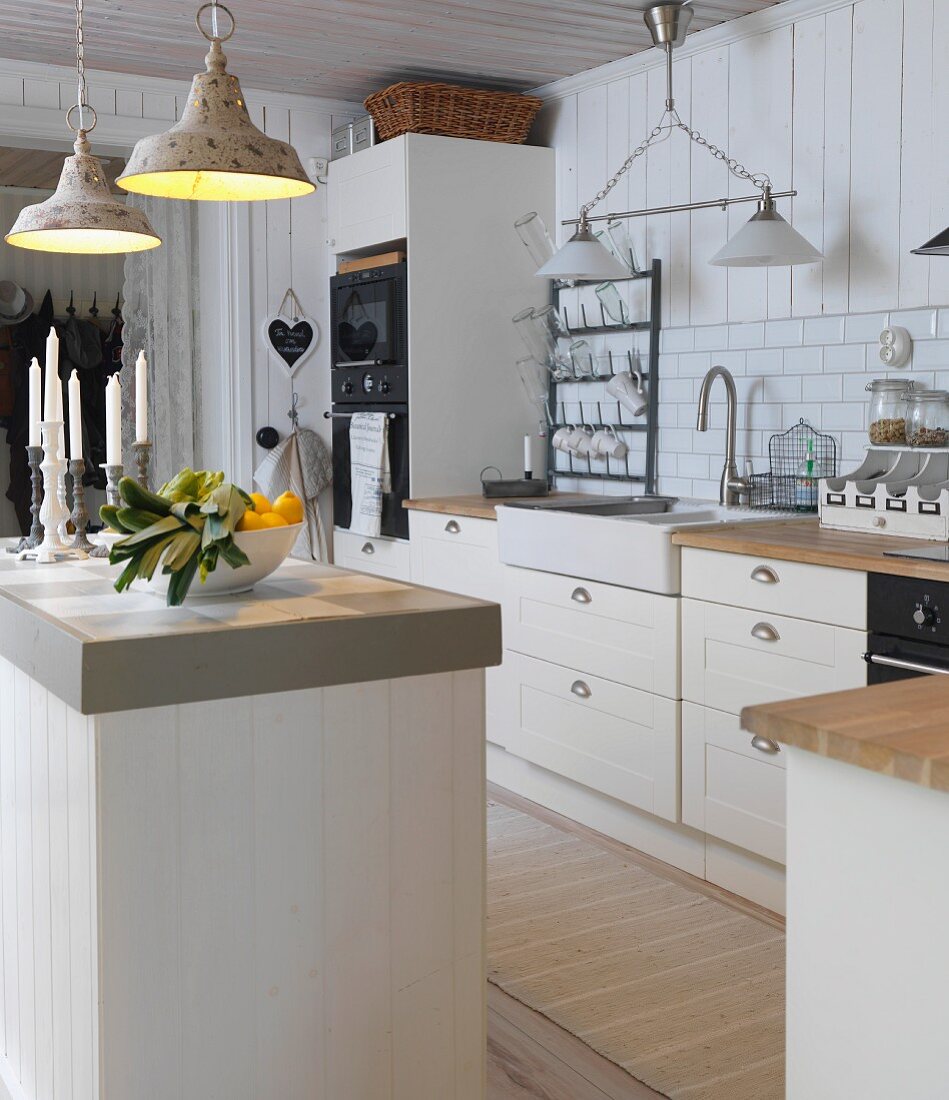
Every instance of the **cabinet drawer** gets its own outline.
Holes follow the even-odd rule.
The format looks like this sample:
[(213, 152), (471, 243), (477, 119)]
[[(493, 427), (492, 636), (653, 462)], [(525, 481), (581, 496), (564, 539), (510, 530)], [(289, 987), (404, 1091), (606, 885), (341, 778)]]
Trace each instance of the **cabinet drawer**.
[(863, 572), (690, 548), (682, 549), (682, 596), (861, 630), (867, 629), (867, 580)]
[(410, 545), (405, 541), (388, 538), (357, 535), (337, 528), (334, 532), (334, 561), (337, 566), (405, 581), (411, 580)]
[(863, 632), (756, 611), (687, 599), (682, 601), (683, 698), (735, 714), (748, 705), (866, 686), (866, 666), (862, 656), (866, 649), (866, 636)]
[(768, 752), (753, 747), (751, 734), (741, 730), (737, 716), (687, 702), (682, 703), (682, 822), (717, 838), (778, 863), (785, 863), (786, 783), (784, 751)]
[(501, 575), (497, 545), (497, 523), (491, 520), (413, 511), (410, 517), (412, 574), (416, 583), (477, 598), (501, 602)]
[(673, 699), (679, 698), (678, 628), (679, 620), (679, 599), (525, 569), (503, 566), (504, 584), (503, 617), (505, 648)]
[(498, 704), (511, 721), (506, 733), (506, 749), (523, 759), (622, 802), (672, 821), (678, 821), (680, 703), (506, 650)]

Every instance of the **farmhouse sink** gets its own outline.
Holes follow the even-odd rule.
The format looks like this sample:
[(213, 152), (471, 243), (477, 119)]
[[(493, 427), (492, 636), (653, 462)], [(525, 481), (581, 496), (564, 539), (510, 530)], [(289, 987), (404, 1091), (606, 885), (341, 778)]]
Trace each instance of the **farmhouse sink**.
[(500, 558), (506, 564), (671, 595), (680, 591), (680, 549), (672, 544), (672, 533), (683, 528), (738, 523), (745, 524), (806, 519), (806, 515), (722, 505), (699, 499), (645, 496), (583, 503), (559, 503), (556, 499), (516, 502), (497, 508)]

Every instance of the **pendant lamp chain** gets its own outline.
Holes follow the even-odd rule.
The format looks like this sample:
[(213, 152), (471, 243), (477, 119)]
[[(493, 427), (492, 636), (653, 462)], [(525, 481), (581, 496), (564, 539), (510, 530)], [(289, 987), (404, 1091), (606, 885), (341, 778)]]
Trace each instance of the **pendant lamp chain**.
[(77, 106), (79, 114), (79, 131), (86, 131), (84, 111), (88, 104), (84, 59), (84, 41), (83, 22), (84, 0), (76, 0), (75, 4), (76, 18), (76, 57), (77, 79)]

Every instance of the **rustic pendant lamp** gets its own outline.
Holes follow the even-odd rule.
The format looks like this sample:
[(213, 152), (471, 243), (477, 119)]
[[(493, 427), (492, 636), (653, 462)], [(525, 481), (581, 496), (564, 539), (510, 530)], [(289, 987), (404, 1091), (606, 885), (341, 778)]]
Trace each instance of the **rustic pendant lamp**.
[[(205, 59), (206, 71), (195, 75), (181, 120), (166, 133), (140, 139), (118, 183), (128, 191), (167, 198), (227, 201), (242, 201), (300, 197), (315, 190), (292, 146), (263, 134), (251, 121), (238, 79), (226, 71), (227, 59), (220, 46), (233, 35), (236, 24), (231, 11), (215, 0), (200, 7), (195, 19), (198, 29), (212, 45)], [(231, 23), (226, 33), (221, 33), (218, 23), (222, 14)], [(210, 11), (210, 32), (204, 29), (200, 17)]]
[[(100, 161), (91, 154), (87, 134), (96, 126), (96, 112), (88, 103), (84, 67), (83, 0), (76, 0), (76, 29), (77, 101), (66, 114), (67, 125), (76, 135), (74, 146), (75, 155), (66, 158), (57, 188), (53, 195), (42, 203), (24, 207), (5, 239), (10, 245), (32, 250), (59, 253), (104, 254), (142, 251), (160, 246), (161, 240), (142, 211), (115, 200), (111, 193)], [(76, 111), (76, 125), (71, 121)]]
[[(771, 178), (765, 173), (752, 173), (680, 118), (673, 93), (672, 51), (684, 43), (693, 12), (688, 0), (670, 0), (647, 7), (643, 14), (655, 45), (666, 52), (667, 96), (665, 110), (657, 125), (592, 199), (581, 207), (578, 218), (562, 224), (579, 226), (577, 231), (555, 256), (537, 271), (537, 276), (565, 280), (612, 279), (628, 274), (590, 231), (591, 223), (719, 207), (724, 210), (736, 203), (756, 202), (759, 210), (709, 262), (717, 266), (750, 267), (786, 266), (819, 262), (823, 257), (776, 211), (775, 200), (795, 196), (797, 191), (773, 192)], [(591, 216), (591, 211), (605, 199), (637, 159), (646, 154), (650, 146), (677, 130), (682, 131), (691, 140), (726, 165), (731, 174), (758, 189), (758, 194), (671, 206)]]

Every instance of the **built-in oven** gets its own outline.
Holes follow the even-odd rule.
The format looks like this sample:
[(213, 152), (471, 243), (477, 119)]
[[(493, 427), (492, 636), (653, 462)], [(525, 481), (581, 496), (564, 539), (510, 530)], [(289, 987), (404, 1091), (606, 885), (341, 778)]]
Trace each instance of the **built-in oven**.
[(333, 276), (331, 280), (331, 323), (332, 361), (334, 368), (345, 367), (407, 365), (407, 272), (405, 262)]
[(868, 651), (865, 656), (868, 666), (868, 683), (877, 684), (929, 674), (949, 675), (949, 583), (871, 573), (868, 577)]

